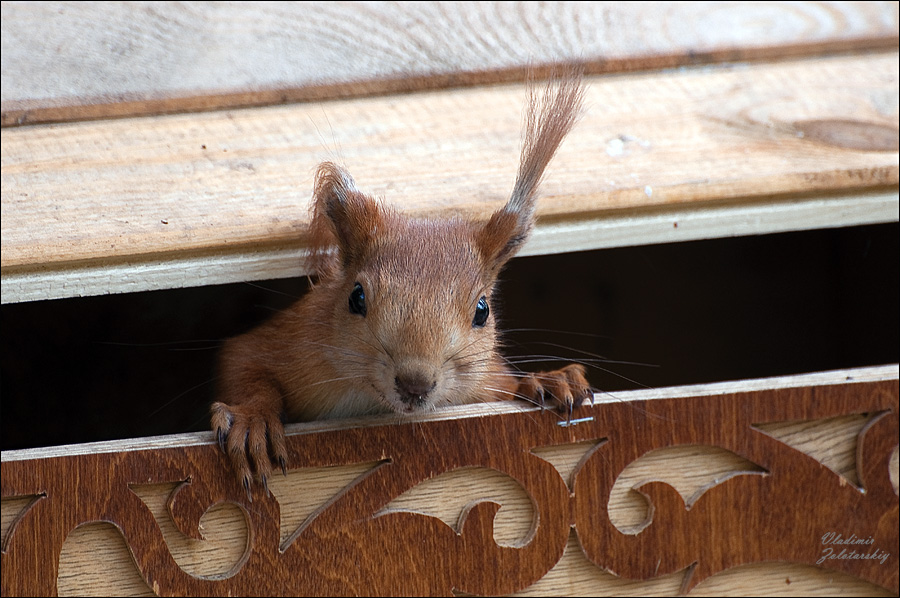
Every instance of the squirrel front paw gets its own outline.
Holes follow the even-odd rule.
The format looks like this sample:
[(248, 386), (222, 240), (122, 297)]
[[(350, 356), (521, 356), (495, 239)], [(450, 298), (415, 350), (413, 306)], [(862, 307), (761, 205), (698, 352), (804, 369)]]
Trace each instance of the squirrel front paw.
[(285, 474), (287, 453), (283, 425), (278, 415), (273, 413), (261, 413), (257, 410), (240, 405), (230, 406), (220, 402), (214, 402), (211, 407), (211, 422), (221, 448), (229, 458), (249, 497), (254, 471), (268, 493), (267, 479), (271, 474), (273, 461), (277, 463)]
[(578, 364), (571, 364), (563, 368), (548, 372), (529, 373), (520, 379), (517, 394), (543, 407), (550, 401), (554, 402), (560, 410), (571, 416), (574, 409), (582, 405), (585, 400), (593, 400), (593, 392), (586, 378), (585, 368)]

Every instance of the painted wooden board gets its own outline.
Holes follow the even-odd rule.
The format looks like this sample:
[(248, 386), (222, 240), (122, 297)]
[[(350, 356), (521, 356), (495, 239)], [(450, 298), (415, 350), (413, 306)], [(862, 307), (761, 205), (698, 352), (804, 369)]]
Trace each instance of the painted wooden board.
[(505, 403), (451, 408), (405, 423), (392, 417), (290, 425), (288, 476), (271, 480), (271, 495), (256, 487), (251, 502), (208, 433), (7, 452), (2, 455), (3, 534), (2, 587), (3, 595), (93, 593), (183, 595), (268, 594), (559, 594), (772, 595), (820, 593), (896, 594), (898, 587), (898, 365), (769, 379), (599, 395), (569, 423), (552, 412)]
[[(221, 112), (2, 129), (2, 255), (3, 302), (219, 283), (302, 274), (308, 204), (315, 167), (323, 159), (340, 159), (353, 174), (360, 187), (411, 213), (428, 217), (462, 216), (483, 220), (506, 200), (515, 174), (524, 91), (520, 84)], [(890, 221), (898, 219), (898, 53), (889, 52), (757, 65), (737, 65), (588, 79), (587, 112), (549, 167), (538, 204), (539, 224), (530, 253)]]
[(749, 3), (496, 2), (156, 3), (3, 2), (2, 9), (2, 125), (234, 107), (396, 92), (520, 80), (526, 66), (579, 60), (593, 73), (610, 73), (725, 61), (741, 61), (817, 55), (832, 52), (897, 48), (898, 11), (896, 2), (805, 2)]

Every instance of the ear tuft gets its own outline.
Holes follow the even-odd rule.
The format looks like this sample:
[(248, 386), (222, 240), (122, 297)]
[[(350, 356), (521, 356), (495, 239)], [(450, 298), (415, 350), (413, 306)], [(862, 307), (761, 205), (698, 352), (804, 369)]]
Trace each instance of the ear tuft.
[[(381, 219), (380, 210), (374, 199), (359, 191), (351, 175), (341, 167), (331, 162), (324, 162), (317, 168), (313, 197), (313, 211), (311, 221), (311, 238), (310, 267), (320, 277), (326, 277), (332, 274), (340, 267), (346, 268), (360, 261), (366, 252), (372, 237)], [(333, 251), (337, 245), (337, 254)]]
[(540, 98), (533, 82), (529, 81), (528, 103), (526, 113), (523, 145), (517, 177), (509, 202), (495, 214), (478, 234), (479, 245), (491, 271), (498, 272), (505, 262), (516, 254), (527, 239), (534, 224), (535, 196), (545, 170), (563, 140), (576, 123), (582, 112), (584, 90), (581, 67), (572, 66), (559, 77), (548, 84)]

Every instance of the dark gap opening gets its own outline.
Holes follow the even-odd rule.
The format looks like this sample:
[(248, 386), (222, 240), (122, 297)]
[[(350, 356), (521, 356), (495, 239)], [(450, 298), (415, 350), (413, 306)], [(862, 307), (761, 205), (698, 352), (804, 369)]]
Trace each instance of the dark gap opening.
[[(501, 276), (500, 301), (491, 306), (505, 332), (506, 354), (513, 356), (552, 355), (562, 358), (527, 365), (528, 370), (560, 366), (570, 359), (591, 355), (650, 365), (606, 364), (589, 372), (592, 385), (602, 391), (743, 379), (898, 362), (898, 289), (898, 223), (635, 247), (515, 259)], [(6, 305), (2, 306), (2, 360), (0, 372), (3, 450), (203, 430), (208, 428), (207, 408), (214, 396), (215, 356), (221, 340), (246, 330), (303, 294), (307, 286), (305, 278)]]

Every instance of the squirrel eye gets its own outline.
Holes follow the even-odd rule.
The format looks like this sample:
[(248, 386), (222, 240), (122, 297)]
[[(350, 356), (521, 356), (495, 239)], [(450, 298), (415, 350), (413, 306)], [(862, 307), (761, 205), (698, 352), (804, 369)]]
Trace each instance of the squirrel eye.
[(478, 302), (472, 324), (473, 327), (477, 328), (484, 327), (490, 312), (486, 297), (482, 296)]
[(367, 311), (366, 306), (364, 289), (360, 283), (356, 282), (352, 291), (349, 297), (349, 309), (351, 313), (358, 314), (365, 317)]

